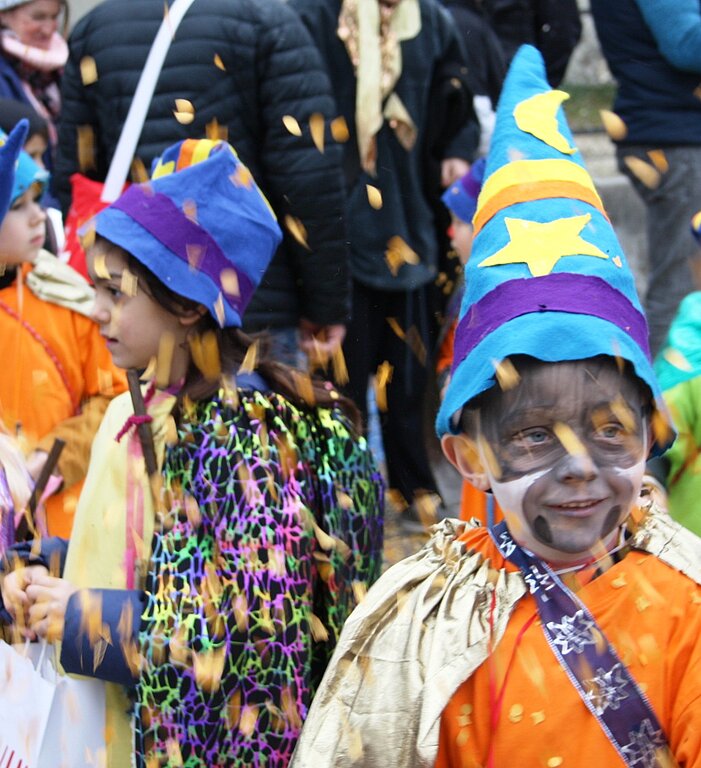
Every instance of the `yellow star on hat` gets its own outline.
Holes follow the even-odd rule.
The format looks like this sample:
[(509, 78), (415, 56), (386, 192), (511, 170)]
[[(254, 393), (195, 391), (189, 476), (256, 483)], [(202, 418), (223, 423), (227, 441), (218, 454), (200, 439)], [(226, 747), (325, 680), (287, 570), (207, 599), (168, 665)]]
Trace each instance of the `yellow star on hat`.
[(504, 219), (510, 237), (509, 244), (478, 264), (479, 268), (519, 263), (525, 263), (534, 277), (550, 274), (560, 259), (566, 256), (591, 256), (608, 260), (608, 255), (579, 235), (591, 218), (590, 213), (544, 223), (522, 219), (508, 218)]

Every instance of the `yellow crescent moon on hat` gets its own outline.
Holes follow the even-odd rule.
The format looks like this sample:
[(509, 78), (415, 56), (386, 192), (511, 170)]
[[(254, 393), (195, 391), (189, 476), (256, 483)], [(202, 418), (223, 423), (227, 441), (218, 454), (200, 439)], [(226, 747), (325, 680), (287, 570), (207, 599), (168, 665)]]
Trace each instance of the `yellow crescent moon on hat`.
[(533, 96), (519, 103), (514, 109), (513, 116), (519, 129), (536, 137), (555, 149), (565, 154), (573, 154), (577, 151), (575, 147), (571, 147), (565, 137), (560, 133), (556, 115), (557, 111), (563, 102), (570, 98), (568, 93), (558, 90), (550, 90)]

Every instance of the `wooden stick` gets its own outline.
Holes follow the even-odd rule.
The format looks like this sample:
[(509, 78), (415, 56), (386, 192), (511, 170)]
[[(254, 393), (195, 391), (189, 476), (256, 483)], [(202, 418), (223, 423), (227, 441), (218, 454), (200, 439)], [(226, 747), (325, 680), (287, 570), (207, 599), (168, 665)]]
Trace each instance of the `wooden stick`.
[[(141, 444), (148, 476), (152, 478), (157, 474), (158, 470), (155, 449), (151, 427), (148, 423), (142, 423), (137, 426), (137, 434)], [(147, 416), (147, 411), (141, 390), (138, 372), (132, 369), (127, 372), (128, 385), (135, 415), (140, 416)]]
[(39, 502), (49, 480), (58, 462), (62, 451), (65, 446), (65, 441), (57, 437), (53, 443), (50, 451), (37, 479), (24, 514), (20, 520), (15, 534), (16, 540), (21, 541), (30, 533), (33, 537), (37, 537), (37, 532), (34, 519)]

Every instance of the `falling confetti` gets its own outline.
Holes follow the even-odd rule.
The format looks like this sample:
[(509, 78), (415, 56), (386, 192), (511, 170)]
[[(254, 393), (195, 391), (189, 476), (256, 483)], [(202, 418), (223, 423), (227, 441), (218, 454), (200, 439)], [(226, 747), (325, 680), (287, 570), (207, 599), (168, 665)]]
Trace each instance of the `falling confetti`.
[(173, 334), (167, 332), (162, 334), (159, 340), (159, 344), (156, 367), (155, 380), (158, 387), (164, 389), (170, 384), (173, 356), (175, 345), (175, 340)]
[(77, 157), (78, 167), (81, 172), (85, 172), (96, 168), (95, 135), (92, 125), (79, 125), (77, 129)]
[(345, 119), (343, 116), (339, 116), (332, 121), (330, 125), (331, 134), (334, 140), (339, 143), (346, 143), (350, 137), (350, 133)]
[(586, 448), (570, 426), (562, 422), (556, 422), (553, 426), (553, 430), (556, 436), (569, 455), (576, 457), (588, 456), (588, 452)]
[(223, 71), (227, 71), (226, 70), (225, 66), (219, 54), (217, 53), (216, 53), (213, 60), (215, 65), (218, 68)]
[(308, 250), (311, 250), (307, 242), (307, 232), (302, 222), (298, 219), (288, 214), (284, 218), (284, 222), (287, 229), (297, 242)]
[(609, 110), (601, 110), (599, 112), (603, 126), (610, 138), (614, 141), (619, 141), (625, 138), (627, 134), (627, 127), (624, 121), (616, 113)]
[(137, 295), (138, 279), (130, 270), (125, 268), (122, 273), (120, 283), (120, 289), (127, 297), (133, 297)]
[(650, 189), (654, 189), (659, 185), (661, 178), (660, 172), (653, 166), (649, 164), (640, 158), (632, 155), (629, 155), (623, 158), (623, 161), (632, 173), (642, 184)]
[(230, 296), (237, 297), (240, 295), (240, 291), (238, 275), (234, 269), (226, 268), (220, 274), (220, 281), (223, 292)]
[(256, 369), (258, 361), (258, 342), (254, 341), (247, 349), (239, 369), (239, 373), (252, 373)]
[(369, 205), (376, 210), (381, 210), (383, 203), (381, 191), (376, 187), (367, 183), (366, 188)]
[(385, 259), (392, 275), (396, 276), (400, 268), (405, 264), (416, 265), (420, 261), (418, 255), (400, 236), (394, 236), (387, 242), (387, 249), (385, 252)]
[(387, 384), (392, 381), (393, 367), (388, 361), (384, 361), (378, 368), (375, 377), (375, 396), (378, 409), (382, 412), (386, 412), (388, 407), (386, 390)]
[(80, 62), (80, 73), (83, 86), (88, 86), (98, 81), (98, 73), (96, 63), (94, 58), (90, 56), (84, 56)]
[(647, 152), (647, 153), (656, 169), (663, 174), (669, 170), (669, 163), (663, 150), (659, 149), (655, 149)]
[(315, 113), (310, 116), (309, 125), (312, 139), (318, 151), (322, 153), (324, 152), (325, 133), (325, 123), (324, 116), (319, 113)]
[(283, 124), (290, 134), (299, 137), (302, 135), (302, 131), (297, 120), (293, 116), (289, 115), (285, 115), (282, 119)]
[(188, 99), (177, 98), (175, 101), (175, 110), (173, 111), (173, 115), (180, 124), (187, 125), (194, 121), (195, 111), (193, 104)]
[(502, 361), (492, 360), (496, 375), (497, 381), (501, 389), (505, 391), (512, 389), (518, 385), (520, 381), (520, 376), (513, 364), (507, 357)]

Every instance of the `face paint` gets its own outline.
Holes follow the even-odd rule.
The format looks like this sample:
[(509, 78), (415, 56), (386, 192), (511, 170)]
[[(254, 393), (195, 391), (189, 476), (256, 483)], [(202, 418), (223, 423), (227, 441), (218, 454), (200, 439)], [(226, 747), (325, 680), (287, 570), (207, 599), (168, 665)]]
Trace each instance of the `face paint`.
[[(642, 396), (633, 377), (623, 377), (612, 362), (577, 361), (557, 364), (534, 363), (518, 369), (523, 379), (516, 391), (495, 392), (480, 411), (480, 444), (486, 441), (488, 450), (479, 450), (496, 498), (502, 508), (514, 539), (538, 556), (551, 562), (564, 563), (586, 560), (593, 551), (615, 539), (614, 532), (627, 516), (639, 493), (647, 452), (647, 426), (642, 414)], [(609, 404), (622, 398), (628, 405), (632, 417), (624, 424)]]

